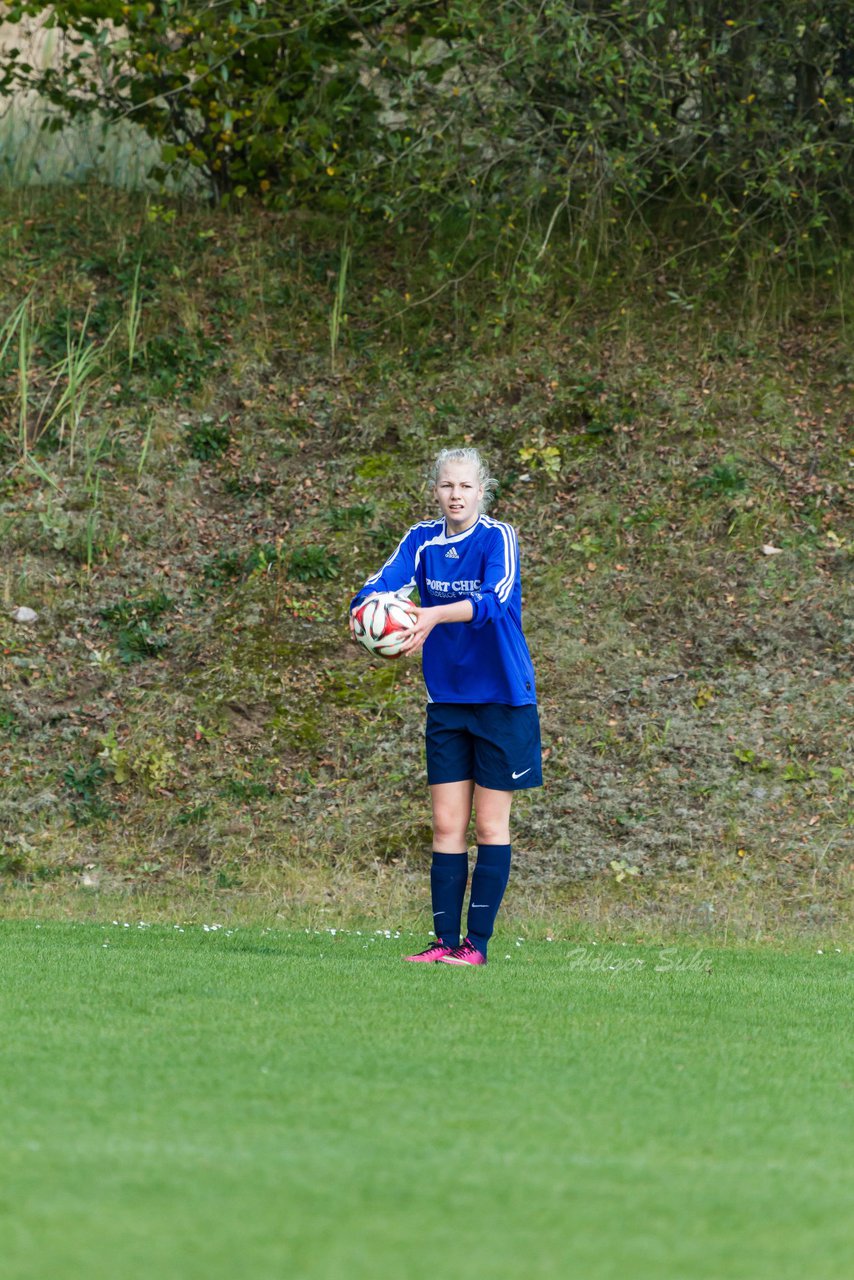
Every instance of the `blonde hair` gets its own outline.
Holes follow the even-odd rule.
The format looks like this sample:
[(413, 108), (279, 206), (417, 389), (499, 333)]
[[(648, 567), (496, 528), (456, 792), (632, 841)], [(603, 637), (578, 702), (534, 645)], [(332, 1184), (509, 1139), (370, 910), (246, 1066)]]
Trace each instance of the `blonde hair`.
[(433, 462), (429, 474), (429, 483), (432, 491), (437, 485), (443, 468), (450, 463), (461, 463), (470, 465), (476, 469), (478, 486), (483, 488), (483, 494), (479, 504), (481, 514), (487, 510), (494, 497), (497, 481), (491, 474), (487, 464), (477, 448), (465, 448), (448, 448), (440, 450)]

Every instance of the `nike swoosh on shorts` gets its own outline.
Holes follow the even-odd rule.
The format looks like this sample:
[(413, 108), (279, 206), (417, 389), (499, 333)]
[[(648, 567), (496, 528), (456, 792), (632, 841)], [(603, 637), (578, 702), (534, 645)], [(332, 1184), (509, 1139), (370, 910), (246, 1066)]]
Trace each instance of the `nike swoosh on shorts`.
[(511, 774), (513, 780), (516, 780), (522, 777), (526, 774), (531, 771), (530, 767), (525, 770), (518, 773), (514, 772)]

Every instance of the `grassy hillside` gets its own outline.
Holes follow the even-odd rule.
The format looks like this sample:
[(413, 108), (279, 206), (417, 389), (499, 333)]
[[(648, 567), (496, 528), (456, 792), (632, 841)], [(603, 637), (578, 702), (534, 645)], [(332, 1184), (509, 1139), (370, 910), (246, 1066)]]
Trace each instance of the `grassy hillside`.
[[(346, 601), (411, 520), (430, 510), (422, 475), (436, 447), (469, 439), (484, 449), (503, 481), (495, 513), (518, 527), (524, 558), (526, 628), (538, 673), (548, 782), (517, 804), (517, 870), (508, 910), (547, 923), (636, 921), (642, 929), (845, 930), (852, 878), (850, 712), (851, 397), (854, 367), (843, 285), (743, 279), (711, 290), (700, 266), (674, 277), (626, 251), (592, 277), (563, 244), (525, 293), (511, 276), (430, 262), (416, 238), (355, 247), (342, 274), (340, 230), (296, 217), (218, 215), (88, 189), (2, 196), (0, 527), (3, 545), (0, 880), (6, 911), (83, 913), (129, 893), (148, 904), (215, 900), (221, 914), (376, 913), (416, 919), (430, 844), (421, 744), (424, 692), (416, 663), (375, 663), (347, 643)], [(12, 621), (12, 608), (34, 608), (34, 624)]]

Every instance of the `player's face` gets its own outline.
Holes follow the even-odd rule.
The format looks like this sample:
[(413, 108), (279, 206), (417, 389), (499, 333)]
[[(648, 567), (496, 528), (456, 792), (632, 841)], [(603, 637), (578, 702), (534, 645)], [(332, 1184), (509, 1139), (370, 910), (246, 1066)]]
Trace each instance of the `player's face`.
[(435, 490), (436, 495), (449, 532), (456, 533), (462, 532), (472, 526), (478, 520), (480, 499), (483, 495), (483, 486), (478, 484), (477, 469), (472, 464), (463, 462), (449, 462), (442, 468)]

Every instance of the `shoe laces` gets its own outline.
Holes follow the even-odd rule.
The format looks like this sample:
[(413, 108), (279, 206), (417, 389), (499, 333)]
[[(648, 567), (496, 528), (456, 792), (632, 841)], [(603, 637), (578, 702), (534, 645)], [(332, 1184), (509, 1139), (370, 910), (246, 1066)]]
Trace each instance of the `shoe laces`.
[(478, 949), (466, 938), (460, 945), (450, 951), (450, 955), (461, 958), (465, 958), (478, 953)]
[(437, 949), (443, 948), (446, 946), (440, 938), (437, 938), (420, 951), (417, 955), (425, 955)]

